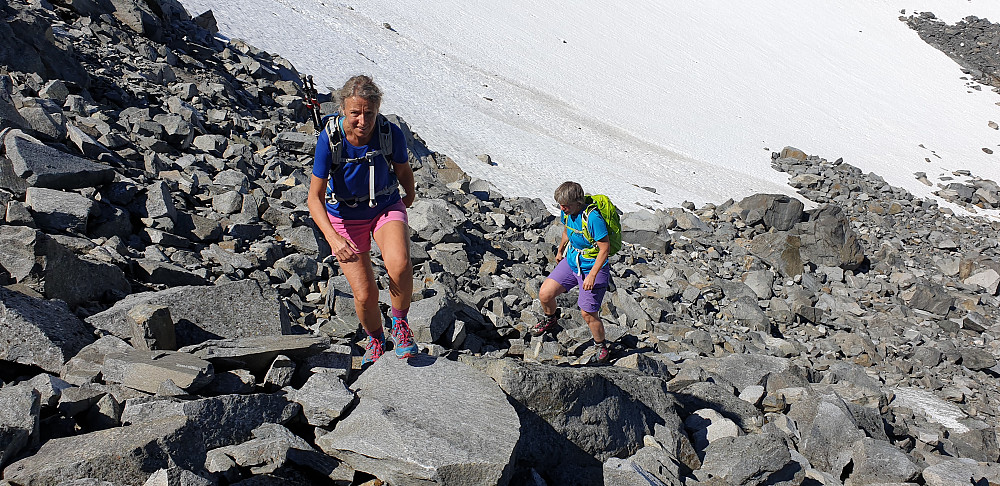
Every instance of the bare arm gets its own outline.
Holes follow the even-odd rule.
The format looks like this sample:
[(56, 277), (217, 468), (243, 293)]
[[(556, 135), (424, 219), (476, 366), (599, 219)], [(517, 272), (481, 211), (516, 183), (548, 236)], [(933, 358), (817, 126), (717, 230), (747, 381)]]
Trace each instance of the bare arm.
[(561, 235), (561, 239), (557, 249), (556, 262), (560, 262), (565, 256), (566, 248), (569, 242), (568, 231), (565, 227)]
[(610, 252), (610, 242), (607, 236), (596, 242), (599, 252), (595, 259), (594, 264), (584, 281), (582, 288), (585, 290), (592, 290), (596, 280), (597, 274), (606, 262)]
[(351, 243), (336, 232), (330, 222), (325, 203), (327, 180), (312, 175), (310, 183), (307, 202), (312, 219), (330, 246), (335, 257), (340, 261), (350, 261), (356, 258), (357, 249)]
[(402, 198), (404, 203), (407, 208), (410, 208), (415, 198), (415, 184), (414, 175), (411, 168), (407, 162), (403, 164), (394, 164), (395, 166), (394, 171), (399, 182), (405, 192), (405, 196)]

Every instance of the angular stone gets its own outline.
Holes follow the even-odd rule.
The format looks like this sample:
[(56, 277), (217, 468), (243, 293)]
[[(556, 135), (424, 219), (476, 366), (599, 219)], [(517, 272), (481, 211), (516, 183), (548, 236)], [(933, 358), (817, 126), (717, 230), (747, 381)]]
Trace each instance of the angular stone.
[(146, 351), (153, 350), (176, 350), (176, 335), (173, 321), (168, 307), (160, 305), (140, 304), (129, 310), (127, 314), (132, 330), (131, 344), (137, 349)]
[(68, 478), (91, 478), (108, 481), (115, 484), (142, 484), (158, 469), (175, 466), (191, 470), (201, 470), (205, 461), (205, 449), (200, 428), (192, 425), (185, 418), (172, 417), (154, 420), (137, 426), (118, 427), (66, 438), (53, 439), (47, 442), (33, 455), (16, 462), (4, 469), (3, 477), (17, 484), (57, 484)]
[(903, 483), (915, 480), (921, 470), (908, 455), (889, 442), (866, 437), (854, 443), (853, 468), (850, 478), (851, 484)]
[(94, 337), (83, 323), (63, 305), (35, 298), (4, 288), (0, 288), (0, 360), (40, 367), (46, 371), (58, 374), (64, 363), (93, 341)]
[(35, 221), (39, 226), (52, 232), (60, 232), (69, 231), (82, 234), (86, 232), (88, 218), (94, 206), (94, 201), (77, 193), (66, 192), (43, 188), (30, 187), (26, 189), (25, 204), (31, 211)]
[(265, 373), (280, 354), (301, 360), (322, 352), (329, 347), (329, 337), (310, 335), (282, 335), (280, 336), (266, 336), (207, 341), (182, 348), (179, 350), (210, 361), (220, 368), (224, 369), (243, 368), (257, 374)]
[(139, 259), (134, 262), (137, 267), (137, 273), (144, 278), (141, 279), (148, 283), (165, 285), (173, 287), (180, 286), (203, 286), (206, 282), (204, 278), (179, 266), (166, 262), (148, 259)]
[(292, 389), (287, 391), (289, 399), (298, 403), (302, 406), (303, 414), (310, 425), (326, 428), (342, 416), (348, 407), (353, 403), (355, 396), (345, 385), (336, 373), (322, 372), (312, 375), (300, 389), (296, 390)]
[(912, 288), (912, 292), (908, 299), (905, 294), (903, 296), (909, 306), (942, 316), (946, 315), (953, 305), (955, 300), (942, 286), (934, 284), (924, 283), (919, 283)]
[(195, 473), (179, 467), (168, 467), (170, 468), (161, 469), (151, 474), (143, 486), (212, 486), (216, 483)]
[(15, 174), (23, 178), (31, 187), (65, 190), (92, 187), (100, 187), (113, 181), (115, 174), (114, 169), (106, 165), (96, 163), (86, 159), (62, 152), (45, 145), (11, 133), (5, 139), (7, 154)]
[(209, 449), (241, 443), (251, 438), (251, 432), (262, 424), (269, 423), (285, 424), (302, 410), (299, 405), (288, 400), (283, 393), (269, 394), (258, 394), (248, 395), (229, 395), (186, 401), (179, 401), (175, 399), (127, 400), (122, 416), (122, 423), (140, 425), (150, 423), (165, 417), (185, 417), (193, 424), (204, 429), (204, 445)]
[(981, 463), (974, 460), (963, 458), (945, 458), (939, 462), (924, 469), (921, 473), (922, 478), (927, 486), (955, 486), (969, 484), (1000, 484), (1000, 466), (996, 463)]
[(295, 363), (290, 359), (283, 355), (278, 355), (274, 360), (264, 377), (262, 384), (266, 391), (273, 391), (289, 385), (295, 373)]
[(89, 383), (97, 382), (102, 372), (104, 359), (108, 354), (129, 352), (134, 349), (122, 339), (111, 335), (105, 335), (82, 349), (64, 365), (60, 373), (60, 377), (69, 383), (79, 386)]
[(778, 194), (755, 194), (745, 198), (729, 210), (737, 212), (746, 224), (751, 225), (763, 223), (766, 229), (774, 228), (779, 231), (788, 231), (802, 219), (804, 206), (802, 202), (789, 196)]
[(689, 432), (692, 441), (696, 451), (704, 451), (707, 446), (712, 442), (724, 437), (737, 437), (743, 434), (740, 428), (731, 420), (726, 418), (716, 411), (712, 409), (702, 409), (696, 411), (685, 419), (685, 427)]
[(219, 372), (216, 372), (211, 383), (202, 388), (200, 393), (207, 396), (235, 394), (249, 394), (254, 391), (256, 384), (256, 378), (247, 370), (238, 369)]
[(865, 437), (865, 433), (857, 424), (846, 404), (837, 395), (822, 395), (817, 403), (811, 403), (804, 407), (815, 413), (797, 414), (801, 402), (793, 404), (790, 414), (798, 423), (801, 436), (799, 450), (815, 468), (840, 476), (851, 461), (852, 447), (855, 442)]
[(667, 248), (667, 239), (661, 235), (666, 231), (666, 226), (659, 215), (644, 210), (628, 213), (621, 217), (622, 240), (634, 244), (659, 252), (665, 252)]
[[(368, 472), (391, 484), (426, 482), (461, 485), (505, 484), (509, 479), (509, 467), (519, 436), (520, 425), (517, 414), (504, 395), (489, 377), (461, 363), (419, 355), (407, 360), (381, 359), (365, 371), (353, 385), (360, 400), (356, 408), (329, 433), (317, 439), (316, 443), (324, 452), (341, 460), (356, 470)], [(440, 407), (441, 403), (451, 403), (450, 407)], [(409, 391), (404, 395), (397, 392), (404, 389)], [(370, 430), (384, 431), (373, 435)]]
[(802, 273), (803, 269), (803, 260), (800, 253), (801, 241), (799, 237), (786, 232), (775, 232), (758, 235), (752, 240), (749, 249), (752, 254), (763, 260), (785, 277), (789, 278)]
[(126, 353), (114, 353), (107, 355), (104, 361), (103, 374), (104, 380), (109, 383), (114, 383), (150, 393), (157, 393), (163, 383), (169, 379), (177, 386), (186, 391), (195, 391), (211, 382), (215, 370), (211, 363), (186, 353), (167, 351), (136, 351)]
[(773, 373), (781, 373), (789, 369), (791, 363), (789, 359), (757, 354), (732, 354), (716, 360), (709, 360), (702, 366), (705, 370), (722, 377), (741, 391), (752, 385), (762, 385), (766, 376)]
[[(600, 479), (603, 461), (613, 456), (627, 455), (639, 449), (645, 436), (653, 434), (657, 423), (663, 426), (677, 437), (684, 436), (675, 397), (667, 392), (663, 379), (614, 368), (570, 368), (505, 360), (489, 360), (481, 365), (515, 403), (515, 407), (521, 420), (522, 440), (518, 452), (518, 461), (529, 461), (559, 484), (579, 483), (584, 484)], [(669, 451), (677, 450), (678, 444), (664, 444)]]
[(991, 295), (997, 295), (998, 286), (1000, 286), (1000, 274), (998, 274), (996, 270), (989, 268), (985, 270), (972, 275), (963, 281), (966, 285), (972, 285), (977, 286)]
[(280, 150), (287, 151), (296, 154), (311, 155), (314, 153), (317, 139), (315, 136), (295, 131), (278, 133), (274, 138), (274, 142)]
[(110, 302), (116, 301), (131, 293), (131, 286), (123, 271), (117, 266), (109, 263), (97, 262), (79, 257), (69, 248), (53, 239), (46, 239), (43, 295), (50, 299), (59, 299), (74, 307), (95, 301)]
[(715, 383), (707, 382), (697, 382), (679, 390), (678, 399), (686, 411), (692, 412), (705, 408), (711, 408), (719, 412), (725, 417), (734, 421), (744, 432), (751, 433), (758, 432), (763, 424), (763, 415), (756, 407), (742, 400), (732, 392), (730, 387), (725, 387)]
[(939, 397), (928, 391), (916, 388), (907, 388), (899, 387), (891, 389), (894, 398), (889, 404), (894, 407), (904, 407), (911, 410), (916, 414), (931, 422), (941, 425), (949, 429), (950, 433), (960, 434), (968, 432), (970, 428), (962, 422), (969, 417), (958, 406)]
[(23, 385), (0, 387), (0, 468), (5, 466), (22, 451), (39, 444), (39, 426), (41, 399), (41, 394), (30, 386)]
[(0, 230), (0, 266), (7, 271), (16, 282), (21, 282), (30, 276), (40, 274), (42, 269), (41, 258), (44, 254), (44, 236), (37, 230), (23, 226), (1, 225)]
[(865, 260), (864, 250), (857, 235), (854, 231), (845, 210), (839, 206), (833, 205), (827, 205), (810, 212), (809, 220), (796, 226), (801, 241), (800, 254), (804, 261), (825, 266), (838, 267), (848, 270), (856, 270)]
[(146, 217), (154, 219), (164, 217), (168, 218), (172, 221), (176, 221), (177, 212), (170, 193), (168, 185), (162, 181), (155, 181), (146, 188), (146, 199), (145, 203)]
[(168, 307), (175, 326), (178, 346), (182, 347), (214, 339), (286, 334), (290, 332), (290, 322), (287, 313), (274, 290), (262, 287), (256, 280), (249, 279), (212, 286), (192, 286), (178, 287), (156, 292), (148, 292), (129, 295), (107, 310), (87, 318), (86, 322), (98, 329), (126, 339), (130, 338), (131, 332), (126, 315), (129, 310), (140, 304), (162, 305)]
[(726, 484), (752, 485), (777, 484), (786, 480), (790, 484), (800, 484), (805, 476), (805, 472), (798, 463), (792, 461), (788, 446), (782, 437), (771, 434), (764, 433), (737, 437), (728, 437), (719, 439), (707, 447), (702, 467), (694, 473), (700, 481), (719, 478)]
[(997, 359), (987, 350), (979, 348), (973, 348), (969, 347), (960, 349), (962, 359), (961, 364), (970, 370), (977, 371), (993, 368), (997, 363)]

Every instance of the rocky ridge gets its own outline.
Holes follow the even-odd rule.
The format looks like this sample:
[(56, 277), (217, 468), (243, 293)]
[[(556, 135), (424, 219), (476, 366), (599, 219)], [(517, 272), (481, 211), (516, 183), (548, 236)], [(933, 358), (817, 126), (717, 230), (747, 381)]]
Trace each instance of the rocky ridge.
[(502, 197), (487, 181), (471, 180), (443, 154), (434, 153), (398, 119), (408, 138), (419, 196), (411, 211), (415, 292), (410, 318), (423, 353), (410, 361), (383, 359), (363, 371), (350, 288), (311, 226), (305, 200), (314, 139), (293, 65), (241, 42), (214, 39), (210, 12), (192, 19), (177, 3), (120, 1), (0, 2), (3, 15), (0, 90), (0, 203), (4, 224), (0, 226), (0, 465), (3, 484), (457, 484), (975, 484), (1000, 482), (997, 430), (1000, 283), (995, 222), (942, 209), (839, 160), (831, 161), (786, 147), (771, 162), (815, 209), (787, 196), (758, 194), (739, 201), (623, 214), (625, 246), (613, 265), (615, 286), (601, 311), (615, 346), (612, 366), (591, 365), (592, 343), (571, 298), (560, 299), (564, 317), (555, 336), (529, 337), (539, 312), (535, 293), (554, 260), (560, 227), (541, 200)]

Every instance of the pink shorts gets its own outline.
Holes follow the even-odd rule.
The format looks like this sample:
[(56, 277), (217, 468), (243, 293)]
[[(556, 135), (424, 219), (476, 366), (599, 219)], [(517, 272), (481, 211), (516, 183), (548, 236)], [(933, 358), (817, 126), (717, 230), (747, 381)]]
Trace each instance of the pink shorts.
[(405, 225), (408, 221), (405, 204), (400, 201), (388, 207), (379, 217), (365, 220), (345, 220), (328, 214), (329, 219), (336, 232), (354, 244), (360, 253), (370, 252), (373, 233), (390, 221), (402, 221)]

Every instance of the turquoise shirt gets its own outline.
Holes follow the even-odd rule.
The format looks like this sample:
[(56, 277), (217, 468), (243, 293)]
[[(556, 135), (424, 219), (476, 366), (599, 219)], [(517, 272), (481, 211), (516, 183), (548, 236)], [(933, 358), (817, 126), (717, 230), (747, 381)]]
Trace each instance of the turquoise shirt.
[[(576, 273), (585, 276), (593, 267), (595, 259), (583, 257), (581, 251), (593, 247), (582, 233), (584, 210), (576, 215), (567, 215), (561, 211), (560, 220), (565, 220), (569, 239), (569, 243), (566, 256), (571, 269)], [(607, 224), (596, 209), (590, 209), (588, 217), (588, 231), (595, 242), (608, 237)], [(602, 267), (608, 267), (610, 259), (606, 259)], [(569, 228), (574, 229), (578, 231), (570, 231)]]

